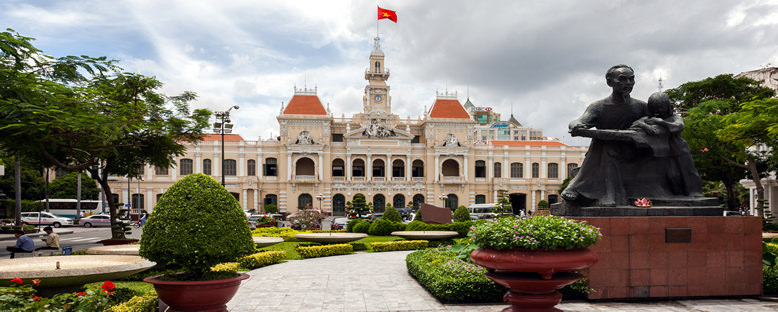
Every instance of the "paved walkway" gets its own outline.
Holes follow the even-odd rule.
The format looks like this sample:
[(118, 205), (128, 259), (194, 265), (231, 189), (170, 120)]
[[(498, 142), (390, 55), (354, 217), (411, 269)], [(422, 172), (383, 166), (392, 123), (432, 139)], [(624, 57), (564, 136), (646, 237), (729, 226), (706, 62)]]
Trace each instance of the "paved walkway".
[[(416, 282), (407, 272), (404, 260), (409, 251), (399, 252), (367, 253), (302, 260), (295, 260), (250, 271), (251, 278), (243, 282), (236, 296), (227, 306), (231, 312), (258, 311), (282, 311), (286, 312), (307, 311), (451, 311), (497, 312), (502, 310), (507, 304), (485, 304), (475, 305), (441, 304)], [(701, 312), (778, 311), (778, 302), (762, 301), (755, 299), (728, 299), (724, 300), (682, 300), (633, 303), (627, 302), (564, 302), (556, 307), (566, 311), (602, 311), (606, 312), (627, 311), (688, 311)]]

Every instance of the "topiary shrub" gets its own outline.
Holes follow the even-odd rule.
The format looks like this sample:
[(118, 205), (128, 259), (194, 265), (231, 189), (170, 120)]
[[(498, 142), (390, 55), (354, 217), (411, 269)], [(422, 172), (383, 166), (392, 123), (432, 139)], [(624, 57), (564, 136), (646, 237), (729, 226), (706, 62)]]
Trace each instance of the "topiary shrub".
[(470, 214), (468, 210), (465, 206), (459, 206), (461, 207), (457, 208), (453, 214), (453, 218), (454, 222), (463, 222), (470, 221)]
[(239, 204), (227, 190), (211, 177), (203, 174), (191, 174), (180, 180), (168, 189), (160, 199), (146, 223), (142, 234), (139, 255), (158, 264), (180, 266), (186, 274), (166, 277), (170, 279), (187, 280), (199, 280), (214, 265), (224, 262), (232, 262), (241, 257), (253, 253), (255, 249), (246, 218)]
[(400, 222), (402, 221), (402, 217), (398, 211), (397, 210), (397, 209), (389, 205), (387, 205), (387, 207), (383, 215), (382, 219), (395, 222)]
[(360, 221), (356, 223), (353, 228), (353, 232), (356, 233), (363, 233), (367, 234), (369, 231), (371, 224), (370, 222), (362, 220), (358, 220)]
[(362, 221), (361, 219), (353, 219), (348, 221), (346, 229), (347, 232), (354, 232), (354, 226), (358, 224), (358, 223)]
[(383, 236), (387, 236), (391, 235), (391, 232), (396, 231), (401, 231), (405, 229), (405, 225), (400, 222), (395, 222), (384, 219), (378, 219), (371, 224), (368, 231), (369, 235)]

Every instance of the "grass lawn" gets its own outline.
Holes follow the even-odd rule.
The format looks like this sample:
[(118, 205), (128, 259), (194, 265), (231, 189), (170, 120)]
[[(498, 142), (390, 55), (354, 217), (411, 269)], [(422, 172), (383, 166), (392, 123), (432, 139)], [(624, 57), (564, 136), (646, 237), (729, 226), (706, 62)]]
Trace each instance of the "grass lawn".
[[(295, 249), (301, 242), (283, 242), (271, 246), (260, 248), (259, 251), (265, 251), (278, 250), (286, 252), (286, 260), (303, 260), (302, 256), (299, 255)], [(369, 243), (380, 242), (387, 242), (391, 241), (402, 240), (402, 238), (395, 236), (368, 236), (368, 237), (355, 241), (357, 243), (364, 243), (367, 247), (367, 252), (373, 252), (372, 247), (371, 249)]]

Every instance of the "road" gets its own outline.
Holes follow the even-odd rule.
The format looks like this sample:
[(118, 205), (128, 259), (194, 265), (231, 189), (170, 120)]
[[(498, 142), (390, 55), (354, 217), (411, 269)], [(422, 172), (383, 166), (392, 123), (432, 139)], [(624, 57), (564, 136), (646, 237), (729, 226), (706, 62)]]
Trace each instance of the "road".
[[(86, 228), (74, 226), (75, 227), (63, 227), (54, 229), (55, 232), (66, 231), (71, 231), (74, 233), (64, 233), (60, 235), (60, 247), (71, 246), (73, 251), (84, 250), (91, 247), (102, 246), (100, 240), (110, 238), (111, 234), (109, 227), (90, 228)], [(15, 240), (5, 240), (0, 242), (3, 248), (0, 248), (0, 259), (6, 259), (10, 257), (10, 252), (6, 251), (4, 247), (15, 243)], [(130, 238), (140, 238), (143, 229), (131, 228), (132, 234), (127, 235)], [(41, 239), (46, 235), (33, 238), (36, 248), (45, 246), (45, 244)]]

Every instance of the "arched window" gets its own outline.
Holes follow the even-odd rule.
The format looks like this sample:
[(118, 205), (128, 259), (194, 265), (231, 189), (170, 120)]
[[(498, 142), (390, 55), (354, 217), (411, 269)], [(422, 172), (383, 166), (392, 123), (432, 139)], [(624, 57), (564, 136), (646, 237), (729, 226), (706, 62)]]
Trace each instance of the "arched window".
[(404, 195), (400, 194), (396, 194), (393, 198), (393, 204), (394, 208), (405, 208), (406, 202), (405, 204), (405, 199)]
[(441, 171), (443, 176), (449, 176), (458, 177), (459, 175), (459, 165), (456, 161), (452, 159), (448, 159), (443, 162), (441, 166), (442, 170)]
[(357, 177), (364, 177), (365, 175), (365, 164), (363, 160), (361, 159), (355, 159), (352, 163), (352, 176)]
[(539, 164), (537, 163), (532, 163), (532, 178), (539, 178)]
[(264, 199), (264, 205), (276, 205), (277, 207), (277, 195), (273, 194), (267, 194)]
[(380, 62), (375, 62), (375, 73), (380, 73)]
[(558, 202), (558, 195), (554, 194), (550, 194), (552, 195), (548, 195), (548, 200), (549, 204), (553, 204)]
[(255, 176), (256, 174), (256, 161), (252, 159), (249, 159), (247, 162), (247, 175), (250, 176)]
[(424, 164), (422, 160), (414, 160), (412, 164), (412, 177), (424, 177)]
[(202, 164), (203, 166), (203, 171), (202, 169), (203, 174), (208, 175), (212, 175), (212, 160), (210, 159), (204, 159)]
[(403, 161), (399, 159), (397, 159), (392, 162), (392, 176), (395, 177), (405, 177), (405, 165)]
[(295, 174), (299, 176), (313, 176), (315, 173), (315, 164), (310, 158), (304, 157), (299, 159), (298, 159), (295, 165), (295, 170), (296, 168)]
[(341, 194), (337, 194), (333, 196), (333, 215), (337, 216), (341, 216), (345, 215), (345, 196)]
[(523, 164), (521, 163), (511, 163), (511, 178), (523, 178)]
[(485, 161), (481, 160), (477, 160), (475, 163), (475, 177), (478, 178), (485, 178), (486, 176), (486, 165)]
[(275, 177), (278, 175), (277, 170), (277, 162), (276, 158), (267, 158), (266, 157), (263, 171), (263, 175), (266, 176), (270, 176)]
[(166, 167), (156, 167), (155, 165), (155, 175), (163, 176), (167, 176), (168, 174), (168, 168)]
[(457, 195), (453, 194), (448, 194), (445, 202), (445, 206), (446, 208), (455, 209), (458, 207), (458, 199)]
[(385, 211), (385, 204), (386, 204), (384, 195), (380, 194), (376, 194), (373, 198), (373, 206), (374, 212), (379, 213), (381, 213)]
[(137, 194), (132, 194), (132, 209), (145, 209), (144, 202), (144, 196), (145, 195), (136, 193)]
[(372, 176), (375, 177), (385, 177), (385, 164), (383, 160), (381, 159), (375, 159), (373, 162), (372, 172)]
[(344, 161), (341, 159), (334, 159), (332, 163), (332, 176), (335, 177), (341, 177), (345, 176)]
[(559, 165), (556, 163), (549, 163), (547, 167), (548, 167), (548, 172), (547, 174), (549, 179), (558, 179), (559, 177), (559, 172), (558, 174), (559, 169)]
[(236, 176), (237, 174), (237, 164), (236, 160), (232, 159), (225, 159), (224, 162), (223, 174), (226, 176)]
[(412, 209), (417, 210), (419, 209), (419, 204), (424, 203), (425, 201), (425, 199), (423, 195), (421, 194), (418, 194), (414, 195), (412, 200), (413, 202), (413, 207), (410, 208), (414, 208)]
[(482, 204), (486, 202), (486, 196), (481, 194), (475, 196), (475, 204)]
[(184, 176), (191, 174), (193, 171), (193, 160), (191, 159), (181, 159), (180, 162), (180, 173), (183, 177)]
[(570, 177), (572, 176), (572, 172), (579, 166), (575, 163), (569, 163), (568, 165), (567, 163), (567, 168), (566, 177)]
[(493, 172), (494, 178), (501, 178), (501, 174), (502, 172), (501, 163), (499, 162), (495, 162), (493, 166), (494, 168), (494, 174)]
[(309, 194), (305, 193), (298, 196), (298, 209), (311, 209), (312, 207), (312, 196)]

